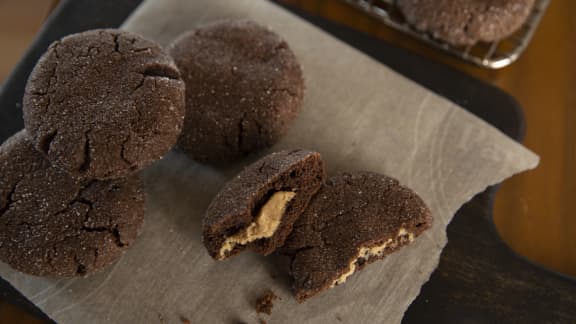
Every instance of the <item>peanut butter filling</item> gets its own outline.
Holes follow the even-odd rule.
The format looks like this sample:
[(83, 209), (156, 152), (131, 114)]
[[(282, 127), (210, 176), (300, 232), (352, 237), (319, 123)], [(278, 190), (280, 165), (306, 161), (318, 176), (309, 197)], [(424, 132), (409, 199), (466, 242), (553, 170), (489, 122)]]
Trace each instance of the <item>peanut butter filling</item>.
[(220, 259), (224, 258), (228, 252), (232, 251), (236, 245), (245, 245), (258, 239), (267, 238), (271, 237), (279, 227), (287, 205), (294, 197), (297, 193), (290, 191), (279, 191), (274, 193), (262, 207), (254, 221), (241, 231), (227, 238), (223, 243), (218, 254)]
[(377, 257), (382, 255), (387, 248), (394, 248), (405, 240), (407, 239), (408, 243), (412, 242), (414, 239), (414, 234), (409, 232), (404, 228), (400, 228), (395, 238), (391, 238), (387, 240), (382, 244), (370, 247), (361, 247), (358, 252), (356, 256), (348, 266), (348, 270), (344, 273), (338, 278), (334, 280), (330, 287), (331, 288), (337, 285), (344, 283), (347, 279), (350, 276), (356, 271), (357, 265), (357, 261), (362, 259), (367, 260), (372, 257)]

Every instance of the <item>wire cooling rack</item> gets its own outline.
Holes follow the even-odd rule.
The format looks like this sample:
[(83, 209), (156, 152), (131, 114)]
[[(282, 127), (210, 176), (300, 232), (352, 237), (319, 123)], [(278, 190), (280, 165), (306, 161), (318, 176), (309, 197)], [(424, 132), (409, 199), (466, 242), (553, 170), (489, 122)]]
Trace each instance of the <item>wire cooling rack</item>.
[(515, 61), (527, 47), (545, 11), (549, 4), (550, 0), (536, 0), (534, 7), (528, 18), (524, 24), (517, 32), (502, 40), (488, 43), (484, 42), (480, 42), (474, 45), (466, 46), (454, 46), (433, 37), (428, 33), (419, 31), (409, 25), (405, 20), (396, 5), (394, 0), (343, 0), (346, 2), (364, 11), (372, 16), (377, 18), (387, 25), (395, 29), (410, 35), (434, 47), (459, 57), (464, 60), (480, 66), (492, 69), (496, 69), (504, 67)]

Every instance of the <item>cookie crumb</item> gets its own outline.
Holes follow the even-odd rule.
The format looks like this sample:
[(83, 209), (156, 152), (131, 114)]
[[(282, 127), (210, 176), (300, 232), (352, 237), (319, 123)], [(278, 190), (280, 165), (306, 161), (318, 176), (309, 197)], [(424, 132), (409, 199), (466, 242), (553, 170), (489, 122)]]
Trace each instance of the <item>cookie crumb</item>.
[(183, 316), (180, 316), (180, 320), (182, 324), (191, 324), (190, 320), (187, 318)]
[(260, 324), (267, 324), (267, 323), (264, 319), (260, 319)]
[(270, 315), (272, 311), (273, 306), (273, 301), (279, 298), (272, 292), (272, 290), (267, 290), (263, 295), (256, 300), (256, 308), (257, 313), (264, 313), (268, 315)]

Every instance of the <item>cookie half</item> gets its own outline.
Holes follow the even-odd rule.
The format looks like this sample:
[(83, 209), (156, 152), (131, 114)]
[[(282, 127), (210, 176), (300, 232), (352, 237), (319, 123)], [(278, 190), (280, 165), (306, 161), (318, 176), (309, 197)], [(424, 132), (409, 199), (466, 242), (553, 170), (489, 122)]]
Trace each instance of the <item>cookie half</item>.
[(472, 45), (479, 41), (490, 42), (499, 40), (509, 36), (519, 29), (526, 21), (534, 5), (535, 0), (397, 0), (397, 5), (403, 13), (406, 20), (417, 29), (431, 34), (435, 37), (455, 45)]
[(345, 282), (348, 277), (368, 264), (384, 257), (411, 242), (431, 225), (432, 220), (430, 212), (421, 198), (411, 190), (400, 185), (396, 179), (370, 172), (340, 173), (329, 178), (310, 203), (307, 209), (295, 223), (291, 233), (282, 250), (291, 257), (291, 275), (294, 280), (293, 285), (297, 300), (301, 302), (323, 291)]
[(235, 161), (252, 152), (270, 146), (286, 133), (296, 118), (302, 106), (304, 87), (304, 82), (301, 68), (294, 54), (284, 39), (272, 31), (249, 20), (240, 19), (217, 21), (200, 27), (181, 36), (169, 47), (169, 51), (181, 72), (186, 85), (186, 115), (183, 130), (177, 146), (195, 160), (205, 163), (220, 164)]
[(157, 44), (133, 33), (110, 29), (86, 31), (68, 36), (52, 44), (38, 62), (29, 77), (23, 99), (24, 123), (35, 147), (47, 157), (53, 165), (62, 169), (74, 177), (85, 179), (107, 179), (123, 177), (144, 167), (159, 159), (174, 146), (180, 133), (184, 118), (184, 102), (185, 86), (171, 57)]
[(204, 243), (210, 255), (219, 261), (236, 254), (249, 247), (259, 253), (267, 255), (283, 244), (292, 229), (292, 225), (304, 210), (312, 196), (317, 192), (325, 178), (324, 166), (319, 153), (303, 150), (296, 150), (273, 153), (250, 165), (224, 186), (211, 203), (204, 218), (203, 229)]
[(0, 148), (0, 260), (18, 271), (37, 276), (63, 277), (82, 276), (95, 272), (116, 261), (136, 239), (143, 223), (144, 209), (144, 194), (141, 181), (138, 176), (110, 181), (79, 181), (72, 178), (64, 172), (51, 166), (41, 153), (35, 150), (25, 131), (21, 131), (5, 142)]

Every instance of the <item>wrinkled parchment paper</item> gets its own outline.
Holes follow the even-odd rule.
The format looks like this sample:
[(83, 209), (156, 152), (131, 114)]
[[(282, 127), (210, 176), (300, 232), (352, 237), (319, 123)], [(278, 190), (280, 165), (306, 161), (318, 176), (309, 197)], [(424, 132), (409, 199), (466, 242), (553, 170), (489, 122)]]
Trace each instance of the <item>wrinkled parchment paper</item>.
[(446, 243), (446, 227), (459, 207), (489, 185), (496, 184), (516, 173), (533, 168), (539, 163), (537, 156), (465, 110), (419, 86), (287, 12), (266, 1), (244, 0), (149, 0), (144, 2), (123, 27), (166, 45), (180, 33), (200, 24), (221, 18), (239, 17), (250, 18), (275, 30), (287, 40), (303, 65), (307, 87), (303, 111), (293, 128), (272, 150), (287, 148), (307, 148), (320, 151), (331, 172), (339, 170), (370, 170), (394, 176), (420, 194), (433, 211), (434, 225), (411, 245), (354, 275), (346, 283), (300, 305), (295, 302), (290, 292), (285, 260), (279, 257), (265, 258), (248, 252), (218, 264), (210, 258), (201, 244), (201, 217), (214, 194), (246, 161), (226, 170), (218, 170), (197, 164), (174, 151), (145, 172), (148, 196), (146, 221), (142, 235), (137, 242), (118, 262), (101, 273), (87, 278), (60, 280), (33, 277), (15, 272), (4, 264), (0, 264), (0, 274), (58, 323), (179, 323), (182, 315), (194, 323), (259, 323), (253, 306), (255, 298), (269, 287), (282, 298), (276, 302), (271, 316), (261, 316), (271, 323), (335, 323), (338, 317), (344, 323), (397, 323), (436, 267), (442, 249)]

